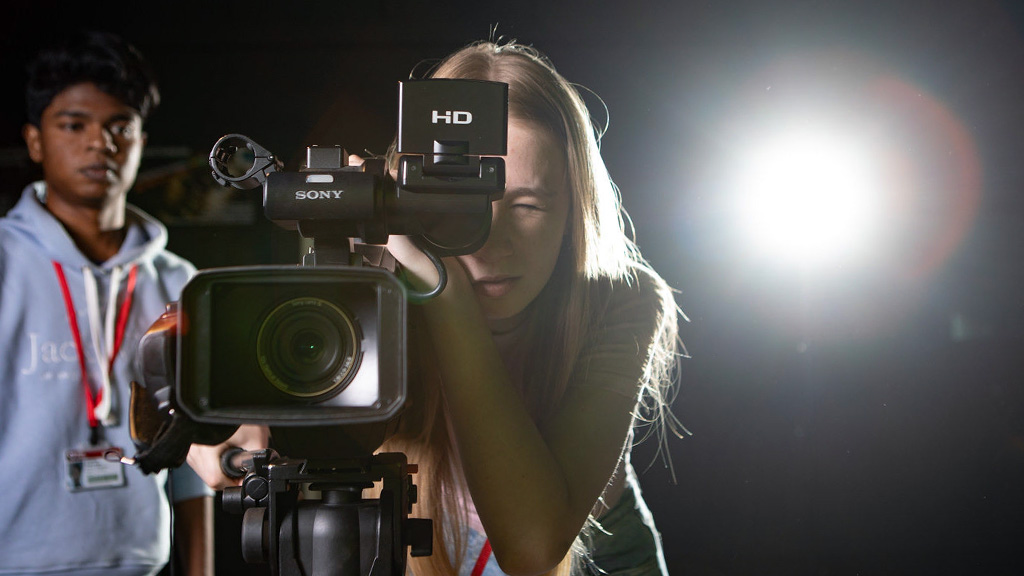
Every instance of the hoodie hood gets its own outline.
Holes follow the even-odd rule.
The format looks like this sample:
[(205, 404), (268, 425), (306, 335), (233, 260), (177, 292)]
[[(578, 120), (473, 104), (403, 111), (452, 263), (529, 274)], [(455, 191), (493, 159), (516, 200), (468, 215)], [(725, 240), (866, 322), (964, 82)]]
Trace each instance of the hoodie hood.
[(61, 223), (45, 208), (46, 182), (38, 181), (25, 188), (19, 201), (8, 213), (3, 222), (5, 228), (21, 240), (37, 246), (50, 258), (63, 264), (79, 268), (87, 266), (106, 271), (115, 267), (152, 260), (166, 248), (168, 236), (165, 226), (148, 214), (130, 204), (126, 205), (126, 237), (119, 251), (107, 261), (97, 265), (82, 255)]

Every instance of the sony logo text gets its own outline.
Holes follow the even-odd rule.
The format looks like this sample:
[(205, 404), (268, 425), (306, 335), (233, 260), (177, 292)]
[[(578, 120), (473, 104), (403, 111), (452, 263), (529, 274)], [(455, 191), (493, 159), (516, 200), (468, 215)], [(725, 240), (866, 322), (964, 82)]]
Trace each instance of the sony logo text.
[(436, 110), (432, 110), (432, 123), (437, 124), (441, 122), (448, 124), (468, 124), (472, 123), (472, 113), (468, 111), (444, 111), (444, 113), (440, 113)]
[(295, 200), (305, 200), (328, 199), (340, 199), (344, 191), (342, 190), (300, 190), (295, 192)]

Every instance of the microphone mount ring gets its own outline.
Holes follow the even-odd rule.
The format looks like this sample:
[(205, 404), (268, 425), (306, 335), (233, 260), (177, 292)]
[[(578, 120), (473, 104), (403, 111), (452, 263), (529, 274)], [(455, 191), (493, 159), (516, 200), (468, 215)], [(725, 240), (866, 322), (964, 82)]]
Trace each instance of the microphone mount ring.
[[(270, 173), (274, 172), (282, 167), (282, 163), (269, 151), (248, 137), (240, 134), (229, 134), (220, 138), (211, 150), (209, 157), (209, 164), (213, 171), (213, 177), (221, 186), (229, 186), (242, 190), (249, 190), (263, 185)], [(243, 147), (251, 151), (254, 157), (252, 164), (242, 176), (235, 176), (231, 175), (228, 165)]]

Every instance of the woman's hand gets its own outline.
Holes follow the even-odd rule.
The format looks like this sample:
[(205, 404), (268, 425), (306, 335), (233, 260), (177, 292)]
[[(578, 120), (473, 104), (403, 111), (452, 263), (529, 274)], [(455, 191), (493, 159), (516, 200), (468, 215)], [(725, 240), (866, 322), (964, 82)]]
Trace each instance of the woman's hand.
[(231, 486), (237, 486), (241, 484), (242, 478), (229, 478), (222, 469), (221, 460), (223, 453), (230, 448), (238, 447), (248, 451), (265, 450), (269, 444), (269, 428), (261, 425), (243, 424), (238, 429), (226, 442), (212, 446), (192, 443), (186, 460), (189, 465), (204, 482), (213, 489), (218, 490)]

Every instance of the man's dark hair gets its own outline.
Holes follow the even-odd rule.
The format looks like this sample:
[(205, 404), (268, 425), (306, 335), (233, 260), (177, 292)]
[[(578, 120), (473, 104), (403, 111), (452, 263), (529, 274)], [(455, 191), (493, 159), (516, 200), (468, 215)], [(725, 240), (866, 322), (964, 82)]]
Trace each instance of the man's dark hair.
[(26, 89), (27, 122), (36, 126), (40, 125), (42, 113), (57, 95), (67, 88), (76, 84), (91, 82), (104, 92), (120, 100), (137, 111), (143, 120), (159, 105), (160, 97), (155, 76), (149, 64), (137, 49), (119, 36), (101, 31), (82, 30), (71, 34), (58, 43), (41, 50), (28, 66), (28, 81)]

